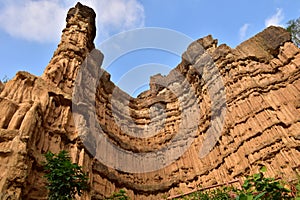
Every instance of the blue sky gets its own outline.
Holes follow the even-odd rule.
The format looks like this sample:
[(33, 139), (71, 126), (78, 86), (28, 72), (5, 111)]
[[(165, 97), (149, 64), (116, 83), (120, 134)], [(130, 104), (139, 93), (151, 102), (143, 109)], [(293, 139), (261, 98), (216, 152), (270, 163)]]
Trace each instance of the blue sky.
[[(97, 29), (96, 48), (103, 41), (120, 32), (136, 28), (147, 27), (159, 27), (171, 29), (185, 34), (195, 40), (210, 34), (215, 38), (219, 40), (219, 44), (225, 43), (232, 47), (261, 31), (266, 27), (270, 25), (286, 26), (287, 20), (298, 18), (300, 14), (300, 0), (230, 0), (226, 1), (220, 0), (109, 0), (82, 0), (81, 2), (94, 8), (97, 14)], [(41, 75), (52, 56), (60, 39), (61, 31), (64, 26), (67, 10), (76, 4), (76, 0), (0, 0), (0, 53), (1, 57), (0, 68), (0, 80), (5, 77), (12, 78), (17, 71), (27, 71), (36, 75)], [(111, 70), (112, 78), (116, 83), (125, 71), (140, 65), (151, 63), (158, 63), (174, 68), (179, 61), (181, 57), (161, 51), (148, 50), (141, 52), (133, 52), (117, 60), (114, 65), (124, 70)]]

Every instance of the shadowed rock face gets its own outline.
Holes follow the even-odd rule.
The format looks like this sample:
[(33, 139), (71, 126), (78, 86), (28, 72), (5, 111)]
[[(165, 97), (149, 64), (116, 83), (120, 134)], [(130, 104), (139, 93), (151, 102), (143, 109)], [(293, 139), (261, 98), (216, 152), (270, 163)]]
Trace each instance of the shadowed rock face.
[(0, 80), (0, 92), (3, 90), (4, 86), (4, 85)]
[[(204, 186), (227, 181), (256, 171), (260, 164), (266, 165), (269, 176), (296, 177), (294, 170), (300, 165), (300, 50), (290, 40), (290, 36), (284, 29), (277, 27), (270, 27), (233, 49), (223, 44), (218, 46), (217, 41), (210, 36), (195, 41), (183, 54), (183, 61), (165, 77), (157, 75), (151, 78), (150, 90), (143, 93), (136, 98), (132, 98), (114, 85), (110, 80), (110, 75), (103, 70), (95, 95), (97, 122), (110, 142), (129, 152), (147, 153), (161, 149), (175, 137), (183, 120), (181, 114), (183, 110), (179, 103), (180, 98), (187, 97), (185, 92), (178, 96), (166, 88), (178, 85), (177, 72), (194, 88), (196, 99), (187, 99), (188, 103), (195, 100), (201, 109), (197, 117), (188, 120), (197, 125), (197, 132), (189, 149), (174, 162), (161, 169), (152, 172), (142, 173), (123, 172), (106, 166), (94, 157), (93, 148), (101, 148), (93, 141), (89, 141), (90, 148), (84, 140), (85, 132), (75, 127), (72, 111), (72, 93), (78, 71), (89, 52), (94, 49), (95, 25), (95, 14), (93, 10), (78, 3), (75, 7), (70, 9), (67, 16), (67, 24), (63, 32), (61, 41), (42, 77), (37, 77), (26, 72), (18, 72), (14, 78), (4, 85), (0, 85), (0, 178), (0, 199), (40, 199), (46, 197), (45, 181), (41, 165), (44, 152), (51, 151), (56, 153), (63, 149), (69, 151), (73, 161), (81, 165), (89, 175), (91, 190), (78, 199), (100, 199), (123, 187), (127, 189), (130, 196), (136, 199), (159, 199), (163, 196), (172, 195), (191, 190), (200, 185)], [(200, 44), (212, 58), (225, 86), (226, 102), (226, 117), (222, 130), (215, 147), (203, 158), (199, 158), (199, 152), (206, 137), (210, 136), (208, 131), (213, 117), (210, 97), (207, 90), (209, 84), (214, 84), (215, 74), (211, 75), (210, 80), (205, 82), (200, 74), (195, 70), (204, 52), (194, 48)], [(122, 100), (128, 99), (131, 120), (142, 127), (151, 121), (151, 107), (159, 103), (165, 114), (165, 123), (159, 133), (147, 138), (141, 138), (126, 134), (131, 129), (121, 128), (114, 119), (114, 113), (120, 114), (125, 104)], [(120, 100), (113, 111), (111, 97), (113, 92), (117, 93)], [(75, 113), (75, 117), (85, 123), (90, 122), (86, 115)], [(119, 160), (120, 164), (128, 164), (130, 160)], [(160, 113), (155, 111), (152, 114), (159, 119)], [(103, 58), (102, 54), (98, 52), (99, 63)], [(113, 152), (99, 152), (101, 153), (113, 156)], [(96, 64), (91, 70), (100, 70)], [(92, 80), (94, 73), (88, 74)]]

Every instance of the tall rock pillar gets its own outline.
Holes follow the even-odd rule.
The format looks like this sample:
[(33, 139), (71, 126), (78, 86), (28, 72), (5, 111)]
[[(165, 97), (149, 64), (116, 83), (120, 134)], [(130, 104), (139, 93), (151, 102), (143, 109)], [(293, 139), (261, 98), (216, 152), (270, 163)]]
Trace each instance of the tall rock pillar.
[(63, 31), (59, 45), (48, 65), (43, 73), (42, 78), (54, 84), (63, 90), (64, 92), (71, 93), (74, 81), (77, 74), (79, 68), (81, 64), (89, 52), (94, 49), (94, 45), (93, 41), (96, 35), (96, 31), (95, 20), (96, 15), (94, 11), (90, 8), (81, 4), (82, 3), (77, 3), (75, 7), (70, 9), (67, 14), (66, 23), (67, 21), (66, 27)]

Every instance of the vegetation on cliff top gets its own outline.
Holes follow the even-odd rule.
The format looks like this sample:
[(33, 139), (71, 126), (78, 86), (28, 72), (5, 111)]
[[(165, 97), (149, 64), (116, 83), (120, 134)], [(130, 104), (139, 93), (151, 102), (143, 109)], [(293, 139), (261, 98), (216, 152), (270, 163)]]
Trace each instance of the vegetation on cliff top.
[(287, 25), (287, 31), (291, 33), (291, 38), (294, 43), (299, 47), (300, 47), (300, 17), (297, 19), (291, 20), (287, 23), (288, 27)]

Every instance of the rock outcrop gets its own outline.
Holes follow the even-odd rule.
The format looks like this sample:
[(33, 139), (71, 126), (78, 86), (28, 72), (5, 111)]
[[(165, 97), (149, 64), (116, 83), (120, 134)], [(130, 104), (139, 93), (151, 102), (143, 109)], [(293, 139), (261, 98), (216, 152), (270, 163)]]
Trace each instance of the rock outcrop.
[(67, 15), (66, 22), (66, 27), (63, 31), (62, 37), (57, 49), (54, 53), (53, 57), (46, 68), (42, 76), (42, 78), (52, 83), (61, 89), (65, 92), (71, 94), (72, 90), (72, 86), (76, 77), (77, 72), (78, 68), (86, 57), (89, 52), (94, 49), (94, 44), (93, 42), (96, 35), (96, 31), (95, 20), (96, 15), (94, 11), (83, 5), (78, 3), (75, 8), (71, 8)]
[(4, 86), (4, 85), (0, 80), (0, 92), (3, 90)]
[[(150, 89), (134, 99), (121, 90), (110, 81), (110, 75), (99, 67), (103, 58), (102, 52), (94, 51), (95, 25), (95, 14), (93, 10), (78, 3), (75, 7), (70, 9), (67, 16), (67, 24), (63, 32), (61, 41), (43, 75), (38, 77), (25, 72), (18, 72), (14, 78), (6, 83), (3, 89), (0, 83), (0, 104), (1, 108), (0, 131), (0, 199), (39, 199), (46, 198), (47, 193), (42, 165), (44, 159), (43, 154), (49, 151), (56, 153), (63, 149), (69, 152), (73, 161), (81, 165), (88, 174), (91, 190), (77, 199), (102, 199), (121, 188), (126, 188), (132, 199), (157, 199), (191, 190), (197, 187), (226, 181), (256, 172), (260, 165), (265, 165), (268, 169), (268, 175), (289, 178), (297, 177), (295, 171), (300, 165), (300, 50), (290, 40), (290, 35), (281, 27), (270, 27), (233, 49), (223, 44), (218, 46), (217, 41), (209, 35), (192, 43), (183, 54), (181, 63), (166, 76), (157, 75), (151, 78)], [(139, 168), (138, 174), (133, 169), (137, 155), (150, 155), (154, 152), (159, 152), (156, 157), (163, 155), (165, 146), (176, 158), (171, 162), (162, 156), (162, 163), (168, 164), (159, 166), (155, 164)], [(105, 149), (103, 143), (97, 143), (99, 133), (111, 144), (128, 153), (117, 159), (117, 149)], [(156, 124), (159, 130), (149, 128), (149, 133), (156, 132), (148, 137), (141, 137), (143, 128), (152, 123)], [(89, 108), (95, 106), (96, 124), (90, 119), (93, 113)], [(85, 129), (95, 124), (96, 135)], [(179, 88), (186, 83), (193, 92)], [(107, 157), (118, 162), (114, 164), (105, 163)], [(181, 156), (180, 147), (189, 144)], [(88, 84), (97, 85), (94, 92)], [(195, 112), (194, 105), (198, 105), (199, 112)], [(86, 66), (91, 67), (86, 71), (80, 72)], [(90, 55), (89, 63), (83, 61)], [(129, 112), (124, 111), (124, 107), (128, 108)], [(219, 130), (221, 135), (215, 135)]]

